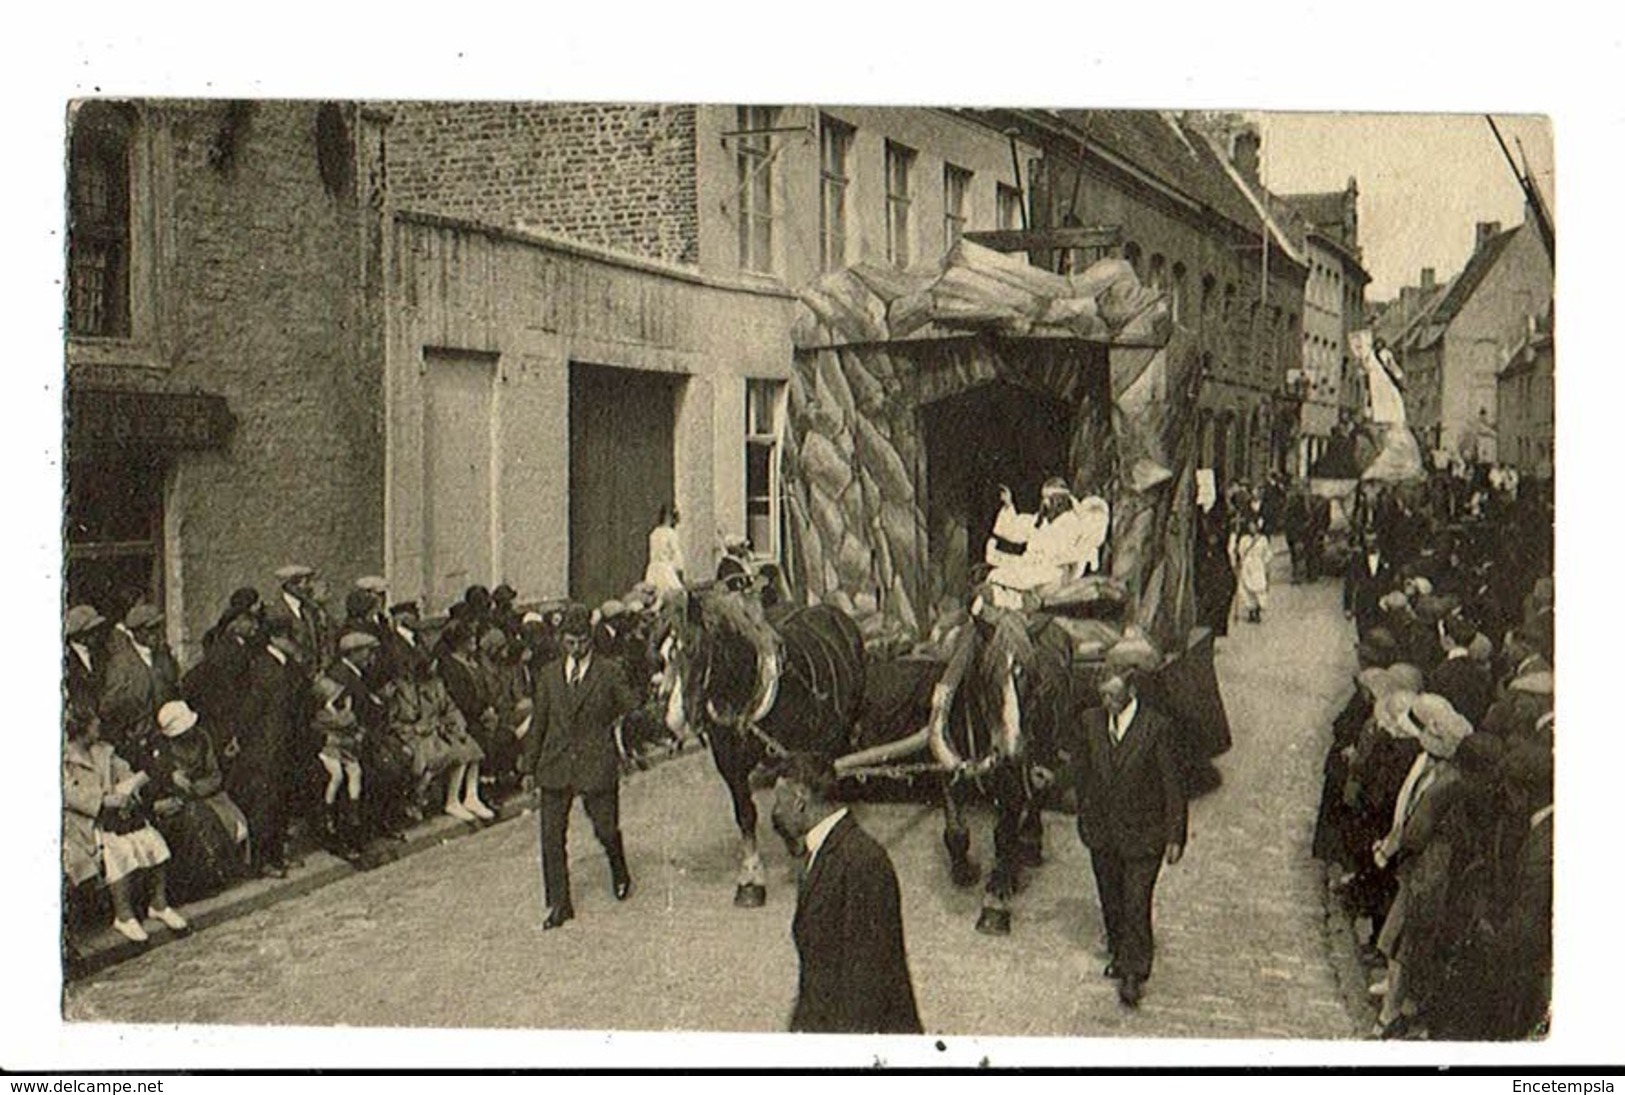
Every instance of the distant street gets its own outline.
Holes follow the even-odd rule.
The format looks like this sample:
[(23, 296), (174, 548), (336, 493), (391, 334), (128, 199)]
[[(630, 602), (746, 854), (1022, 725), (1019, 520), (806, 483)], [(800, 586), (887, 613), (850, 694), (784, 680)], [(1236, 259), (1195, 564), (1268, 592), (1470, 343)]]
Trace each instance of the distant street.
[[(789, 925), (795, 897), (784, 850), (763, 819), (762, 843), (769, 870), (769, 904), (758, 911), (731, 907), (736, 847), (726, 792), (705, 755), (690, 755), (630, 778), (623, 787), (623, 824), (638, 892), (623, 906), (612, 901), (604, 860), (579, 809), (572, 822), (571, 851), (578, 920), (543, 935), (534, 819), (499, 826), (214, 927), (67, 987), (68, 1018), (122, 1022), (765, 1031), (784, 1029), (797, 975)], [(1047, 822), (1047, 862), (1016, 902), (1014, 935), (992, 940), (972, 930), (981, 892), (954, 890), (947, 878), (939, 812), (923, 806), (871, 804), (856, 810), (863, 824), (890, 849), (902, 882), (907, 936), (922, 1018), (933, 1034), (1345, 1038), (1363, 1032), (1342, 1004), (1329, 956), (1320, 871), (1308, 853), (1329, 720), (1345, 694), (1354, 656), (1333, 581), (1310, 587), (1278, 586), (1263, 625), (1236, 624), (1217, 657), (1236, 745), (1219, 763), (1224, 785), (1192, 804), (1190, 843), (1183, 863), (1165, 870), (1157, 894), (1157, 967), (1138, 1013), (1122, 1009), (1094, 951), (1100, 921), (1087, 861), (1069, 817), (1052, 815)], [(975, 825), (979, 859), (990, 859), (988, 825)]]

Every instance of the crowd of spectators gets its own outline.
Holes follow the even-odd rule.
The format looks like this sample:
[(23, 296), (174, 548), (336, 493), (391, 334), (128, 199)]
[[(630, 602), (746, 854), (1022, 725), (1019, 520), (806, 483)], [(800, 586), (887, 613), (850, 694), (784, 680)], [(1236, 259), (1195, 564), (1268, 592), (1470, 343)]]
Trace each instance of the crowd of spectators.
[[(391, 857), (390, 846), (426, 816), (442, 813), (472, 825), (492, 820), (497, 806), (529, 789), (538, 743), (529, 731), (534, 671), (558, 656), (563, 602), (521, 606), (515, 589), (474, 586), (444, 616), (426, 617), (415, 600), (390, 604), (382, 578), (360, 578), (342, 599), (343, 614), (330, 610), (314, 569), (293, 564), (277, 571), (275, 592), (265, 600), (253, 586), (237, 590), (201, 641), (201, 657), (184, 671), (166, 645), (164, 614), (140, 600), (108, 618), (92, 605), (72, 606), (65, 617), (63, 855), (67, 940), (71, 944), (112, 917), (114, 930), (137, 943), (147, 940), (147, 920), (184, 932), (190, 925), (174, 908), (253, 877), (282, 877), (313, 851), (322, 848), (366, 868)], [(596, 650), (621, 662), (646, 703), (620, 726), (622, 756), (629, 767), (673, 746), (657, 697), (661, 613), (656, 591), (642, 584), (593, 611)]]
[(1544, 1031), (1550, 1001), (1554, 711), (1553, 520), (1551, 484), (1477, 475), (1439, 475), (1424, 484), (1388, 488), (1361, 499), (1344, 584), (1344, 609), (1357, 625), (1360, 667), (1352, 696), (1334, 721), (1313, 851), (1330, 869), (1334, 889), (1358, 926), (1378, 1012), (1374, 1034), (1381, 1037), (1488, 1040), (1533, 1037)]

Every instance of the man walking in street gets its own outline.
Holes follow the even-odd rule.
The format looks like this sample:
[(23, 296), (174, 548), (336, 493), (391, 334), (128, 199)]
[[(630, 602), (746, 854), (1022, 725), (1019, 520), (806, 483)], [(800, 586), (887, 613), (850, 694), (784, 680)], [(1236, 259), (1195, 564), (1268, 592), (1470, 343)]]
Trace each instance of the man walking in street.
[(1090, 853), (1110, 954), (1106, 975), (1119, 981), (1119, 1000), (1128, 1007), (1137, 1007), (1153, 964), (1152, 901), (1162, 862), (1175, 865), (1182, 856), (1187, 830), (1186, 800), (1174, 742), (1175, 726), (1168, 717), (1139, 701), (1138, 675), (1158, 664), (1155, 652), (1146, 639), (1134, 637), (1121, 640), (1108, 653), (1109, 675), (1098, 685), (1103, 706), (1085, 712), (1078, 739), (1070, 748), (1075, 775), (1079, 834)]
[(624, 901), (631, 895), (632, 885), (619, 826), (619, 767), (614, 724), (638, 703), (619, 664), (610, 657), (594, 655), (590, 612), (583, 605), (572, 604), (565, 612), (560, 628), (564, 656), (543, 667), (536, 675), (532, 733), (538, 735), (534, 780), (539, 793), (538, 809), (542, 868), (548, 912), (542, 924), (543, 931), (560, 927), (574, 917), (567, 858), (567, 827), (571, 804), (580, 796), (597, 838), (608, 856), (614, 899)]
[(788, 1028), (793, 1032), (918, 1034), (922, 1032), (907, 962), (898, 881), (888, 853), (853, 820), (846, 808), (832, 801), (836, 775), (828, 761), (810, 754), (793, 754), (776, 784), (772, 823), (795, 854), (806, 854), (791, 932), (801, 961), (798, 993)]

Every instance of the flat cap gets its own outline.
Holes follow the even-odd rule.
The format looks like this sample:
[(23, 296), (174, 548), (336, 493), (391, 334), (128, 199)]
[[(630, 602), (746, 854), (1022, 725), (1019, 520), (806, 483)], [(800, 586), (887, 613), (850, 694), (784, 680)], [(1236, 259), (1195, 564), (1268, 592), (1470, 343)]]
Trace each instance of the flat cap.
[(354, 583), (356, 588), (370, 593), (383, 594), (387, 592), (387, 583), (383, 577), (375, 575), (369, 575), (358, 578)]
[(352, 631), (345, 634), (339, 641), (339, 649), (341, 653), (350, 653), (361, 650), (373, 648), (379, 645), (377, 638), (364, 632)]
[(69, 608), (65, 618), (65, 633), (69, 636), (78, 635), (89, 631), (107, 622), (94, 607), (88, 605), (76, 605)]
[(145, 602), (141, 602), (131, 607), (124, 618), (123, 623), (126, 628), (132, 631), (156, 625), (164, 620), (164, 613), (154, 605)]
[(296, 578), (313, 576), (316, 572), (314, 568), (301, 564), (289, 564), (279, 568), (275, 572), (275, 577), (281, 581), (288, 581)]

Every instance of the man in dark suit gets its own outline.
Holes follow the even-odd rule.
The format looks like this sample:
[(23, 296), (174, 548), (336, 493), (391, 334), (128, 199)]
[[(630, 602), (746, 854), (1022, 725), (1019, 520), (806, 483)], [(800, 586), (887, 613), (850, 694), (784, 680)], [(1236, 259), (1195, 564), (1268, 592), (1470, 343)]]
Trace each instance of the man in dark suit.
[(1344, 612), (1355, 621), (1358, 636), (1362, 638), (1381, 622), (1381, 609), (1379, 603), (1383, 595), (1393, 589), (1395, 580), (1385, 554), (1377, 541), (1369, 536), (1355, 545), (1355, 549), (1351, 554), (1344, 582), (1343, 603)]
[(564, 656), (543, 667), (536, 676), (531, 733), (538, 735), (534, 779), (538, 794), (541, 855), (548, 912), (542, 926), (545, 931), (559, 927), (574, 917), (567, 860), (567, 826), (571, 804), (579, 794), (597, 837), (609, 860), (615, 900), (628, 899), (632, 886), (619, 826), (618, 763), (614, 724), (638, 702), (619, 664), (610, 658), (593, 654), (591, 615), (583, 605), (570, 605), (560, 625)]
[(1119, 980), (1119, 998), (1127, 1006), (1136, 1008), (1153, 965), (1152, 900), (1161, 863), (1176, 864), (1182, 856), (1187, 826), (1186, 801), (1175, 746), (1176, 727), (1168, 717), (1139, 701), (1138, 675), (1156, 664), (1155, 652), (1143, 638), (1126, 638), (1113, 647), (1108, 656), (1109, 675), (1098, 685), (1103, 707), (1088, 709), (1071, 750), (1078, 807), (1078, 831), (1090, 854), (1111, 956), (1105, 975)]
[(1481, 727), (1485, 715), (1494, 699), (1494, 683), (1487, 668), (1472, 658), (1468, 649), (1477, 633), (1477, 626), (1458, 612), (1450, 615), (1438, 623), (1439, 637), (1446, 657), (1427, 673), (1427, 690), (1443, 697), (1477, 729)]
[(313, 568), (300, 564), (290, 564), (275, 571), (281, 587), (280, 594), (267, 608), (267, 615), (288, 617), (293, 623), (292, 631), (300, 650), (300, 660), (308, 677), (313, 678), (321, 672), (334, 653), (334, 638), (330, 621), (315, 592), (317, 573)]
[(309, 690), (297, 661), (298, 647), (286, 616), (267, 621), (265, 636), (251, 651), (236, 721), (232, 727), (237, 745), (237, 756), (227, 775), (227, 789), (246, 814), (249, 824), (252, 868), (262, 877), (285, 877), (288, 869), (285, 845), (295, 772), (294, 762), (304, 729), (310, 723)]
[(897, 877), (886, 850), (858, 826), (846, 809), (831, 800), (836, 777), (828, 761), (809, 754), (794, 754), (776, 784), (773, 824), (796, 853), (808, 857), (799, 888), (792, 933), (800, 961), (798, 992), (788, 1029), (796, 1032), (921, 1034), (922, 1030), (908, 968)]

